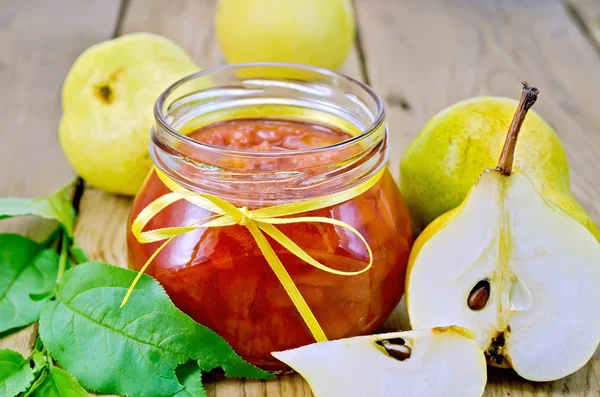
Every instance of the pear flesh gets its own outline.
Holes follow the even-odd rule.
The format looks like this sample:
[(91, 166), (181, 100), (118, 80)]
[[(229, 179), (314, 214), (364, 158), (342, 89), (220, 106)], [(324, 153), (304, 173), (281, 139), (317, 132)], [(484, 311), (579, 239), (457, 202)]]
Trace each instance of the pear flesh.
[[(357, 337), (313, 344), (295, 349), (272, 353), (276, 357), (300, 373), (310, 385), (316, 397), (425, 397), (480, 397), (483, 393), (487, 378), (485, 358), (481, 349), (468, 331), (459, 327), (437, 328)], [(410, 351), (408, 356), (398, 358), (398, 354), (393, 351)], [(398, 343), (399, 340), (403, 349), (389, 347), (389, 343)]]
[[(529, 380), (546, 381), (562, 378), (584, 366), (594, 353), (600, 341), (600, 244), (586, 228), (559, 208), (548, 203), (537, 193), (529, 179), (523, 174), (503, 175), (495, 169), (484, 172), (461, 206), (441, 217), (429, 226), (417, 241), (410, 260), (407, 281), (407, 305), (412, 327), (419, 328), (457, 324), (473, 330), (476, 339), (494, 365), (511, 365), (518, 374)], [(484, 306), (471, 309), (469, 299), (478, 283), (489, 285), (489, 294), (482, 292)]]

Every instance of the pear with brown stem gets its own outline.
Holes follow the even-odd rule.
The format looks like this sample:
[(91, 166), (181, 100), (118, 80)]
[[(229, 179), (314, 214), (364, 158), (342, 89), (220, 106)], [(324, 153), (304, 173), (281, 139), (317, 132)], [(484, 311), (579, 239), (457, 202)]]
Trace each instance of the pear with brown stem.
[(511, 366), (521, 377), (536, 381), (554, 380), (567, 376), (585, 365), (594, 353), (600, 341), (600, 245), (592, 233), (570, 215), (538, 193), (523, 169), (521, 173), (511, 173), (519, 131), (528, 111), (537, 99), (538, 90), (524, 83), (522, 97), (510, 127), (497, 167), (484, 171), (462, 204), (457, 208), (443, 215), (430, 224), (416, 241), (409, 262), (406, 293), (408, 313), (413, 328), (421, 328), (456, 324), (472, 330), (492, 365)]

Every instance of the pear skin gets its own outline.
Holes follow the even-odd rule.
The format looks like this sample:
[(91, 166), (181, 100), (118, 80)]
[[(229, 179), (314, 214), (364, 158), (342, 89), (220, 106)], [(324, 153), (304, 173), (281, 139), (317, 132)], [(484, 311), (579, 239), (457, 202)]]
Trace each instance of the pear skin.
[(600, 342), (600, 302), (597, 298), (600, 284), (600, 244), (595, 236), (576, 219), (538, 193), (526, 172), (514, 172), (514, 156), (520, 129), (528, 110), (535, 103), (539, 90), (524, 83), (523, 94), (505, 140), (497, 166), (483, 172), (460, 205), (430, 223), (416, 241), (410, 256), (406, 280), (406, 302), (411, 324), (416, 329), (456, 324), (471, 330), (483, 350), (490, 365), (513, 368), (523, 378), (534, 381), (552, 381), (569, 375), (583, 367), (594, 354)]
[[(477, 97), (456, 104), (442, 111), (432, 118), (404, 152), (400, 168), (400, 188), (409, 208), (413, 221), (415, 231), (419, 233), (436, 218), (460, 205), (484, 169), (495, 167), (509, 126), (518, 102), (511, 99), (498, 97)], [(570, 215), (583, 225), (600, 241), (600, 231), (570, 192), (570, 178), (566, 154), (556, 133), (545, 121), (534, 112), (530, 112), (521, 129), (514, 159), (514, 172), (525, 171), (537, 191), (544, 199)]]
[(90, 185), (108, 192), (127, 195), (136, 194), (147, 175), (152, 163), (148, 153), (150, 130), (154, 123), (153, 108), (158, 95), (174, 82), (199, 70), (184, 50), (166, 38), (151, 33), (133, 33), (97, 44), (87, 49), (75, 62), (66, 76), (62, 91), (62, 116), (59, 127), (59, 139), (66, 156), (76, 172)]

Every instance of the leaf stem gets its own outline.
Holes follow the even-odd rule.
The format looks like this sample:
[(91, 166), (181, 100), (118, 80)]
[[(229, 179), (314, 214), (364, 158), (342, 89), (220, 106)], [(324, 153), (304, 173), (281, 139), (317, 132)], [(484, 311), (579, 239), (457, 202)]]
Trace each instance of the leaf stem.
[(25, 358), (25, 362), (30, 362), (33, 358), (33, 356), (37, 351), (34, 349), (29, 356)]
[(23, 397), (27, 397), (31, 395), (43, 382), (47, 376), (48, 373), (47, 370), (42, 370), (39, 376), (33, 384), (26, 393), (21, 396)]
[(523, 86), (521, 98), (510, 126), (504, 144), (496, 169), (502, 174), (507, 176), (511, 174), (517, 140), (523, 122), (528, 111), (533, 105), (536, 102), (539, 91), (537, 88), (529, 86), (527, 82), (523, 80), (522, 84)]
[(69, 239), (66, 233), (63, 231), (61, 239), (60, 253), (59, 260), (56, 282), (58, 284), (62, 277), (66, 269), (67, 260), (69, 253)]
[(47, 361), (48, 363), (48, 365), (51, 369), (54, 366), (53, 361), (53, 360), (49, 351), (45, 349), (44, 348), (45, 352)]

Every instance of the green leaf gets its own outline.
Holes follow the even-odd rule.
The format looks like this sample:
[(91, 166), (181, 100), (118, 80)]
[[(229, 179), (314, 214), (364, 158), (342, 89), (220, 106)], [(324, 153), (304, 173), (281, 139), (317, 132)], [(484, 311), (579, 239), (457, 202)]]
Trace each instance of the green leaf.
[(38, 333), (34, 347), (34, 350), (41, 352), (43, 348), (43, 342)]
[(50, 292), (55, 288), (59, 257), (57, 253), (50, 249), (43, 249), (42, 245), (22, 236), (14, 234), (0, 234), (0, 268), (2, 272), (0, 279), (0, 332), (27, 325), (37, 320), (48, 298), (40, 299), (37, 295)]
[(80, 247), (72, 246), (71, 246), (69, 250), (70, 253), (76, 263), (79, 264), (84, 263), (89, 261), (86, 254), (85, 253)]
[(222, 338), (209, 329), (197, 323), (175, 307), (157, 281), (148, 276), (143, 275), (125, 307), (119, 307), (136, 273), (132, 271), (96, 262), (91, 262), (74, 267), (66, 272), (58, 286), (56, 300), (48, 303), (42, 312), (39, 329), (45, 346), (61, 366), (75, 376), (84, 388), (102, 393), (137, 396), (170, 396), (182, 390), (175, 372), (176, 366), (195, 359), (202, 370), (206, 371), (222, 366), (227, 376), (269, 378), (273, 376), (243, 361)]
[(176, 374), (179, 382), (185, 389), (173, 395), (173, 397), (206, 397), (206, 394), (203, 388), (202, 379), (202, 373), (197, 363), (193, 361), (190, 361), (176, 368)]
[(48, 375), (40, 386), (34, 391), (33, 396), (36, 397), (87, 397), (88, 393), (81, 387), (73, 376), (58, 367), (52, 367), (49, 371)]
[(51, 291), (44, 291), (46, 292), (36, 293), (31, 293), (29, 294), (29, 298), (33, 301), (37, 302), (48, 298), (53, 295), (53, 292)]
[(34, 351), (31, 357), (31, 361), (33, 361), (34, 365), (34, 372), (38, 372), (47, 367), (48, 365), (45, 354), (39, 351)]
[(28, 397), (32, 395), (40, 386), (44, 382), (48, 375), (48, 370), (49, 369), (45, 368), (37, 375), (37, 379), (34, 382), (26, 391), (18, 396), (23, 397)]
[(72, 236), (74, 219), (76, 214), (71, 202), (70, 193), (73, 183), (72, 182), (49, 196), (31, 199), (15, 198), (0, 198), (0, 219), (18, 216), (33, 215), (48, 219), (55, 220), (62, 224), (69, 236)]
[(36, 343), (36, 346), (34, 351), (31, 356), (31, 362), (33, 362), (33, 370), (35, 381), (26, 391), (27, 392), (21, 394), (21, 397), (27, 397), (33, 394), (45, 381), (48, 375), (48, 363), (46, 354), (42, 352), (37, 350), (38, 341), (40, 340), (38, 336)]
[(24, 359), (22, 355), (17, 352), (7, 349), (0, 349), (0, 396), (7, 397), (13, 397), (26, 390), (33, 381), (34, 377), (33, 371), (27, 360)]

